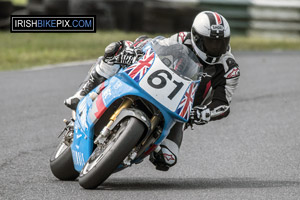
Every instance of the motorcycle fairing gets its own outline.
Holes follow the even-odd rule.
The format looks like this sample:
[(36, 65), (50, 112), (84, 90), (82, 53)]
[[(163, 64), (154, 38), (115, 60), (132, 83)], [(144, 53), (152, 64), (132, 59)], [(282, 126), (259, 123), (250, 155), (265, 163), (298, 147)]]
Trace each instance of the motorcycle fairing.
[[(169, 133), (170, 128), (174, 125), (176, 121), (187, 122), (193, 101), (196, 89), (200, 81), (181, 80), (183, 82), (182, 91), (178, 94), (182, 95), (176, 98), (176, 103), (172, 102), (176, 105), (168, 105), (168, 103), (161, 104), (161, 98), (158, 91), (154, 92), (151, 96), (145, 89), (147, 89), (144, 84), (148, 81), (150, 75), (147, 75), (153, 66), (157, 70), (162, 67), (166, 74), (170, 73), (172, 77), (178, 76), (166, 67), (164, 68), (159, 58), (155, 55), (151, 49), (148, 49), (146, 55), (142, 58), (143, 62), (138, 62), (136, 66), (130, 70), (136, 72), (131, 74), (128, 69), (121, 69), (119, 73), (104, 82), (106, 87), (102, 87), (102, 91), (94, 101), (88, 95), (80, 101), (77, 109), (74, 130), (74, 139), (71, 147), (75, 169), (80, 172), (81, 170), (93, 151), (94, 126), (109, 106), (118, 99), (127, 96), (137, 96), (147, 100), (158, 108), (162, 114), (165, 122), (161, 136), (157, 140), (153, 145), (157, 146), (165, 139)], [(99, 86), (91, 92), (96, 92), (100, 90)], [(144, 66), (146, 67), (144, 71), (140, 72)], [(139, 71), (136, 69), (140, 67)], [(141, 67), (142, 64), (146, 65)], [(149, 151), (149, 147), (146, 151)]]

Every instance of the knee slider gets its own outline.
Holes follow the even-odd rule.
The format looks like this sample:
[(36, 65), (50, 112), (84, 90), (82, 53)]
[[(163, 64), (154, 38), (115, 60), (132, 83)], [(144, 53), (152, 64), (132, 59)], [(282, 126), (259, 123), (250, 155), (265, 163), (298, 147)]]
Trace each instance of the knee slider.
[(177, 162), (177, 155), (175, 154), (169, 149), (165, 146), (161, 145), (162, 149), (161, 147), (161, 152), (164, 159), (165, 164), (170, 167), (174, 166)]
[(169, 167), (174, 166), (177, 162), (177, 154), (178, 156), (179, 149), (178, 145), (176, 143), (169, 139), (165, 139), (160, 146), (161, 146), (161, 153), (164, 159), (165, 164), (169, 166)]

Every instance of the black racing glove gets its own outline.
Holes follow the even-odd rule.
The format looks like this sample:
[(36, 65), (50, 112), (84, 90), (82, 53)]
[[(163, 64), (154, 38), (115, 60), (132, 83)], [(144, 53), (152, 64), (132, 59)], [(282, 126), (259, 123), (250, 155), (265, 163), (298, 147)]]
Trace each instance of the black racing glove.
[(195, 106), (192, 110), (190, 116), (190, 118), (189, 123), (198, 125), (202, 125), (207, 124), (210, 120), (211, 116), (211, 112), (210, 109), (205, 106)]
[(103, 59), (105, 63), (110, 64), (118, 64), (126, 66), (124, 67), (131, 65), (139, 59), (143, 54), (143, 52), (138, 48), (134, 48), (126, 47), (126, 46), (123, 40), (122, 40), (118, 42), (114, 42), (110, 44), (105, 48), (104, 59)]
[(137, 54), (136, 53), (134, 50), (135, 49), (127, 49), (125, 50), (118, 55), (117, 60), (118, 63), (129, 66), (130, 65), (134, 63), (136, 59)]
[(128, 48), (123, 51), (117, 56), (117, 62), (122, 65), (127, 65), (127, 66), (131, 65), (137, 61), (143, 54), (143, 52), (138, 48)]

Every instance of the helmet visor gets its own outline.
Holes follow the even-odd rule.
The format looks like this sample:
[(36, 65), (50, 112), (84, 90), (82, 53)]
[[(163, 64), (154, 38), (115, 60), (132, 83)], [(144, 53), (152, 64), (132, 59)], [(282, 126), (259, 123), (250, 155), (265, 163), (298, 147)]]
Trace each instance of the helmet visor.
[(219, 57), (223, 54), (225, 54), (229, 43), (230, 38), (229, 37), (223, 38), (215, 38), (203, 37), (203, 45), (204, 49), (209, 56), (215, 57)]
[(201, 51), (205, 52), (208, 56), (213, 57), (219, 57), (223, 54), (225, 54), (229, 44), (230, 37), (225, 37), (215, 38), (207, 37), (197, 33), (196, 31), (192, 29), (192, 33), (193, 39), (196, 45)]

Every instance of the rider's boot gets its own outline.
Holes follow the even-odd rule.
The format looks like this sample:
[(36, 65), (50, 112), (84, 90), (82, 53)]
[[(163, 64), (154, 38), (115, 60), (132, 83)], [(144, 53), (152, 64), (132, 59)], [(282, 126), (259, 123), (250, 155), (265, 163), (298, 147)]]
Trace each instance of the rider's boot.
[(92, 90), (100, 84), (106, 80), (106, 78), (98, 74), (96, 70), (94, 69), (93, 69), (88, 78), (88, 79), (78, 91), (72, 96), (66, 99), (64, 102), (65, 105), (73, 110), (76, 110), (76, 108), (81, 99), (84, 97)]
[(149, 160), (155, 165), (157, 170), (164, 171), (168, 171), (170, 167), (174, 166), (176, 164), (177, 160), (177, 156), (179, 149), (177, 144), (172, 141), (168, 139), (167, 139), (162, 142), (162, 144), (157, 149), (150, 154), (150, 158)]

